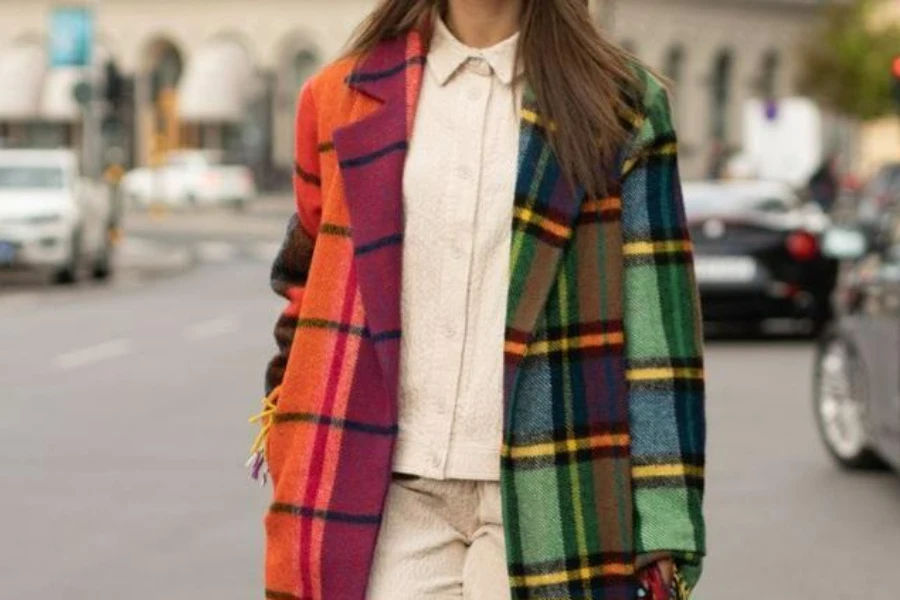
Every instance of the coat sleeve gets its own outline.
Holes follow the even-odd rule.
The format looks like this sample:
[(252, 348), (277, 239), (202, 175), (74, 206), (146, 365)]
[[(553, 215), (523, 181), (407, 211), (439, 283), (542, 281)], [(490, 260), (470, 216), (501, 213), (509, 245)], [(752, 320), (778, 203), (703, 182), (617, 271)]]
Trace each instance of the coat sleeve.
[(278, 353), (270, 360), (266, 373), (265, 384), (267, 396), (281, 384), (289, 358), (297, 326), (321, 215), (321, 176), (317, 127), (317, 117), (312, 90), (313, 84), (311, 79), (303, 88), (298, 104), (295, 135), (295, 160), (293, 181), (296, 209), (288, 224), (286, 236), (272, 267), (271, 288), (289, 302), (278, 319), (274, 331)]
[(654, 78), (644, 73), (645, 89), (642, 105), (632, 116), (634, 131), (623, 155), (621, 186), (625, 264), (624, 281), (624, 307), (630, 427), (632, 443), (636, 551), (639, 567), (665, 556), (672, 557), (685, 581), (686, 594), (697, 582), (705, 549), (705, 526), (702, 508), (704, 485), (705, 441), (704, 381), (701, 314), (693, 266), (692, 248), (687, 226), (677, 162), (677, 144), (666, 91)]

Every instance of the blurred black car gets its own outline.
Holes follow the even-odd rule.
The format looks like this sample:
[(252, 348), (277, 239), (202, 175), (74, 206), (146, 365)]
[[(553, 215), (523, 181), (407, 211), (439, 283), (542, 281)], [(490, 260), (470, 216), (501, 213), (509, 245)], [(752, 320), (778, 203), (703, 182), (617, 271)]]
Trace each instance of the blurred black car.
[(900, 199), (900, 163), (888, 163), (879, 168), (861, 191), (857, 207), (857, 218), (860, 223), (869, 225), (878, 221), (880, 216), (885, 215), (887, 210), (898, 203)]
[(859, 193), (855, 209), (855, 220), (859, 229), (868, 239), (869, 243), (874, 243), (874, 238), (883, 227), (882, 220), (892, 213), (900, 204), (900, 163), (890, 163), (883, 165)]
[(834, 229), (825, 236), (825, 251), (835, 257), (849, 260), (848, 267), (842, 274), (835, 298), (836, 320), (823, 335), (818, 346), (814, 392), (816, 421), (827, 448), (840, 464), (850, 468), (867, 468), (888, 462), (900, 470), (900, 206), (885, 214), (872, 242), (858, 227)]
[(786, 185), (772, 182), (750, 181), (685, 183), (684, 190), (686, 211), (695, 252), (696, 270), (705, 322), (737, 324), (746, 328), (759, 329), (768, 319), (786, 319), (806, 325), (807, 330), (818, 332), (828, 323), (832, 315), (830, 297), (836, 281), (837, 261), (823, 255), (820, 248), (821, 235), (828, 227), (829, 219), (819, 207), (812, 203), (805, 203)]

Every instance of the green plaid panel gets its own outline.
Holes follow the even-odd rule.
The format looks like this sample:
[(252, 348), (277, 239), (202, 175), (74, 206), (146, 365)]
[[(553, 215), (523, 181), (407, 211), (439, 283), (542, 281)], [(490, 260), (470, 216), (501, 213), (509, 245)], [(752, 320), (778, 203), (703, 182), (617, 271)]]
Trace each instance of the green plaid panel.
[[(531, 564), (557, 561), (566, 556), (564, 540), (567, 536), (561, 534), (565, 529), (558, 494), (560, 484), (556, 468), (546, 468), (537, 470), (513, 471), (511, 475), (515, 487), (518, 504), (517, 512), (521, 515), (528, 515), (529, 521), (526, 527), (520, 528), (521, 546), (513, 556), (518, 555), (516, 562), (520, 564)], [(514, 540), (513, 547), (518, 546)]]
[(629, 317), (629, 337), (640, 341), (628, 345), (628, 359), (663, 357), (680, 358), (696, 357), (700, 351), (699, 342), (694, 335), (694, 317), (692, 304), (689, 300), (693, 294), (693, 279), (683, 264), (633, 266), (628, 269), (625, 279), (625, 310)]
[(685, 519), (683, 515), (692, 513), (695, 506), (699, 506), (699, 491), (692, 488), (682, 487), (660, 487), (658, 488), (641, 488), (634, 499), (637, 511), (635, 544), (638, 552), (648, 552), (662, 549), (705, 552), (703, 521)]
[(670, 351), (669, 342), (661, 325), (671, 315), (663, 313), (662, 303), (653, 300), (660, 297), (657, 267), (651, 266), (629, 267), (625, 279), (625, 313), (628, 317), (628, 338), (633, 342), (626, 345), (628, 359), (641, 358), (650, 358), (668, 356)]

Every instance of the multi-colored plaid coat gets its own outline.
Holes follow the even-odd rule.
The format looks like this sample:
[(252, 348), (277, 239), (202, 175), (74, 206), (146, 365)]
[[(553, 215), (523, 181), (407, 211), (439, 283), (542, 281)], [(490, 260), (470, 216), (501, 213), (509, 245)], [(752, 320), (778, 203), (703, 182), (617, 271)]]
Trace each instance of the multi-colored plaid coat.
[[(641, 72), (646, 91), (628, 116), (634, 130), (613, 176), (618, 183), (608, 198), (592, 198), (567, 183), (548, 142), (533, 95), (527, 92), (522, 110), (505, 352), (505, 417), (502, 453), (502, 489), (510, 585), (514, 599), (634, 600), (637, 569), (664, 554), (674, 558), (689, 588), (696, 582), (704, 549), (704, 523), (701, 510), (704, 467), (704, 410), (700, 318), (676, 160), (676, 143), (665, 92), (653, 78)], [(396, 434), (403, 222), (401, 180), (427, 52), (418, 33), (381, 44), (362, 61), (344, 60), (329, 66), (306, 85), (301, 95), (297, 128), (296, 213), (274, 270), (274, 288), (290, 301), (275, 330), (281, 351), (268, 369), (269, 409), (263, 414), (269, 437), (262, 443), (274, 483), (274, 500), (267, 518), (267, 599), (363, 600), (389, 482)]]

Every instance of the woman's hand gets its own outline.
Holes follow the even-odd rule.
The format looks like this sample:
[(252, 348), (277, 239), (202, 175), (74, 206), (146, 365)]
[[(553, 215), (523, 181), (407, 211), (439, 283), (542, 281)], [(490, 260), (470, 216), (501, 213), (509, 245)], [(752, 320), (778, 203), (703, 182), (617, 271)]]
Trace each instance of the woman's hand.
[(674, 578), (674, 562), (670, 559), (664, 559), (657, 562), (656, 565), (659, 570), (664, 582), (667, 586), (671, 585)]
[(678, 593), (674, 581), (675, 566), (671, 559), (661, 559), (642, 569), (638, 575), (639, 585), (637, 600), (679, 600)]

